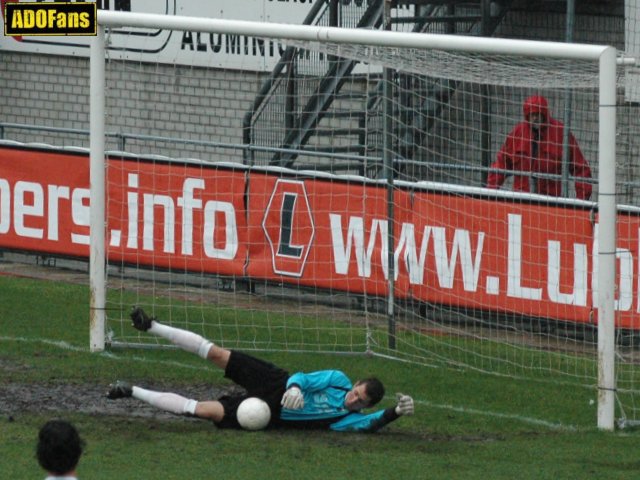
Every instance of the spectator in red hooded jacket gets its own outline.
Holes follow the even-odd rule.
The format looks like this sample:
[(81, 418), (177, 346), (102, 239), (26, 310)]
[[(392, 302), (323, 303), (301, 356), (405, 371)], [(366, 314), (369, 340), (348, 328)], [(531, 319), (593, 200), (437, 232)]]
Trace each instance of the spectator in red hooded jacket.
[[(491, 167), (495, 169), (560, 175), (562, 171), (563, 139), (564, 124), (551, 117), (546, 98), (542, 96), (531, 96), (524, 101), (523, 108), (525, 120), (517, 124), (509, 134)], [(552, 196), (562, 196), (561, 180), (557, 179), (515, 174), (513, 184), (514, 191), (537, 193)], [(570, 174), (574, 177), (591, 178), (591, 170), (578, 145), (574, 135), (569, 133)], [(490, 172), (487, 181), (487, 187), (497, 189), (501, 187), (508, 174), (500, 172)], [(591, 197), (592, 189), (591, 183), (575, 182), (576, 198), (587, 200)]]

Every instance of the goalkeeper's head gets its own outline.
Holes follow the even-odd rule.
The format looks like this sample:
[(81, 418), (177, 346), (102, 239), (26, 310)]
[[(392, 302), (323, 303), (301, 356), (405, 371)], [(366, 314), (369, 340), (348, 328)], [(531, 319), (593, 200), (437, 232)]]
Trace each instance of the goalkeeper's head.
[(348, 393), (345, 398), (345, 407), (351, 411), (356, 411), (376, 405), (384, 396), (385, 392), (384, 386), (380, 380), (374, 377), (371, 377), (366, 379), (358, 381)]

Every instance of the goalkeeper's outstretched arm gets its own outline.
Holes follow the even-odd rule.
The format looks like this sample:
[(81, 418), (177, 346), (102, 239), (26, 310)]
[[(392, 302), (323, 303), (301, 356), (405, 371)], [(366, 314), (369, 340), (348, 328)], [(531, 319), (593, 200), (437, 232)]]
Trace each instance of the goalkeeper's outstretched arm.
[(347, 416), (330, 426), (330, 430), (339, 431), (368, 432), (375, 432), (404, 415), (413, 415), (414, 411), (414, 402), (411, 396), (401, 394), (397, 394), (397, 403), (395, 407), (392, 407), (369, 414), (357, 413), (353, 413)]
[(414, 415), (414, 401), (411, 396), (398, 393), (396, 397), (397, 402), (396, 406), (386, 409), (378, 422), (373, 422), (371, 430), (373, 432), (405, 415)]

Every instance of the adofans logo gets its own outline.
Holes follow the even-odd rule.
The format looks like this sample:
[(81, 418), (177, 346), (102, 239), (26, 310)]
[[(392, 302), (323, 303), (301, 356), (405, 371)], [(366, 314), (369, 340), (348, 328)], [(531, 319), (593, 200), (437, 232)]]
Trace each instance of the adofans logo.
[(8, 36), (53, 36), (76, 35), (96, 35), (97, 18), (96, 11), (96, 4), (91, 2), (83, 2), (63, 3), (54, 2), (50, 3), (6, 3), (4, 14), (4, 34)]

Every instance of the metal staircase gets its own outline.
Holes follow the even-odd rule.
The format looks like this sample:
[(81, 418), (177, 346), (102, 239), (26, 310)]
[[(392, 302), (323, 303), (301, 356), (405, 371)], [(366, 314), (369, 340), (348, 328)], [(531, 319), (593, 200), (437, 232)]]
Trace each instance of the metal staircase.
[[(249, 146), (245, 156), (245, 164), (274, 165), (298, 169), (328, 170), (334, 172), (348, 172), (375, 177), (381, 165), (366, 159), (382, 158), (383, 109), (384, 110), (382, 73), (366, 74), (358, 71), (356, 61), (288, 47), (257, 96), (251, 109), (245, 114), (243, 127), (244, 143)], [(383, 26), (385, 0), (320, 0), (314, 4), (304, 24), (377, 29), (384, 28), (403, 31), (491, 36), (513, 1), (453, 1), (393, 0), (388, 6), (391, 12), (390, 22)], [(421, 145), (425, 135), (437, 120), (442, 105), (447, 103), (458, 87), (454, 81), (436, 81), (425, 76), (394, 73), (393, 83), (400, 88), (394, 88), (394, 118), (400, 120), (393, 125), (394, 158), (414, 158), (414, 145)]]

